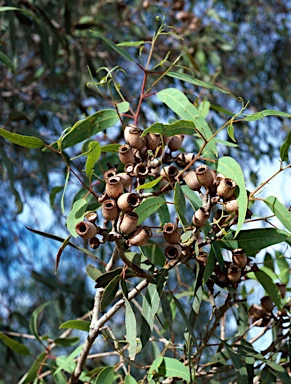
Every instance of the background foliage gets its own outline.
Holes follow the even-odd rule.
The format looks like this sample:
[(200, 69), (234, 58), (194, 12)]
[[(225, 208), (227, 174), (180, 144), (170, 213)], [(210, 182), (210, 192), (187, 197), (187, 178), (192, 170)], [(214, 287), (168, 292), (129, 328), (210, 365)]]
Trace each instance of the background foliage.
[[(113, 50), (93, 31), (103, 34), (115, 42), (128, 41), (149, 41), (159, 24), (155, 16), (162, 17), (182, 39), (170, 34), (159, 40), (153, 57), (158, 70), (164, 70), (183, 53), (178, 63), (180, 70), (190, 68), (196, 79), (224, 88), (228, 93), (219, 93), (210, 88), (201, 88), (169, 76), (164, 78), (157, 86), (156, 92), (168, 87), (179, 88), (198, 103), (208, 100), (212, 106), (208, 124), (214, 129), (240, 109), (239, 96), (250, 101), (250, 113), (267, 109), (274, 109), (290, 112), (290, 32), (289, 2), (223, 1), (176, 2), (84, 1), (75, 6), (69, 1), (30, 1), (8, 2), (4, 5), (18, 9), (1, 8), (1, 126), (12, 132), (41, 137), (47, 142), (54, 142), (64, 129), (73, 125), (80, 119), (101, 109), (112, 107), (112, 100), (118, 99), (118, 91), (99, 86), (102, 96), (90, 82), (103, 80), (107, 69), (96, 72), (100, 67), (111, 68), (115, 65), (126, 69), (127, 73), (120, 71), (113, 72), (115, 81), (120, 84), (126, 99), (136, 108), (142, 79), (140, 69)], [(0, 219), (1, 294), (2, 298), (1, 328), (7, 331), (26, 333), (34, 327), (28, 321), (33, 309), (48, 300), (53, 300), (53, 310), (46, 309), (46, 321), (41, 323), (40, 333), (55, 338), (60, 334), (54, 325), (81, 316), (92, 308), (92, 282), (86, 278), (87, 258), (74, 250), (65, 250), (58, 273), (54, 276), (55, 257), (59, 244), (28, 232), (24, 225), (66, 238), (65, 221), (60, 208), (61, 189), (67, 169), (57, 156), (11, 145), (1, 138), (0, 156), (2, 177)], [(281, 117), (270, 117), (247, 124), (243, 121), (236, 124), (235, 138), (239, 146), (239, 151), (234, 147), (221, 147), (221, 155), (231, 155), (244, 167), (248, 181), (257, 184), (262, 180), (257, 163), (263, 159), (278, 159), (280, 146), (290, 128), (290, 122)], [(1, 343), (3, 359), (1, 368), (5, 382), (16, 382), (32, 363), (30, 357), (20, 359)], [(139, 123), (146, 128), (156, 121), (156, 116), (165, 121), (170, 117), (164, 105), (152, 99), (141, 110)], [(65, 202), (67, 215), (81, 185), (76, 180), (70, 185)], [(147, 46), (141, 51), (135, 45), (127, 50), (134, 58), (143, 60), (147, 54)], [(122, 135), (116, 130), (112, 135), (100, 134), (100, 142), (118, 142)], [(80, 175), (83, 165), (82, 160), (73, 163)], [(233, 142), (226, 134), (220, 138)], [(35, 349), (39, 349), (36, 342), (31, 340)], [(105, 258), (104, 249), (99, 256)]]

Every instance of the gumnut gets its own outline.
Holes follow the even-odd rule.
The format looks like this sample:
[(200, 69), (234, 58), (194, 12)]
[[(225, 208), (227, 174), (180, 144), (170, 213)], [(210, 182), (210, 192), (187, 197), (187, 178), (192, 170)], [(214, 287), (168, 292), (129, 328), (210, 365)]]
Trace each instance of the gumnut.
[(165, 256), (169, 259), (177, 259), (181, 256), (182, 252), (182, 247), (178, 244), (173, 244), (167, 247), (166, 246), (165, 252)]
[(97, 227), (93, 224), (89, 222), (86, 222), (82, 221), (78, 223), (75, 228), (77, 234), (81, 237), (85, 239), (89, 239), (94, 238), (97, 233)]
[(210, 188), (213, 184), (214, 183), (214, 179), (213, 174), (210, 169), (207, 165), (200, 165), (202, 166), (198, 166), (195, 171), (197, 176), (197, 178), (200, 184), (206, 188)]
[(171, 244), (175, 244), (180, 242), (181, 236), (179, 229), (178, 229), (177, 225), (176, 225), (172, 223), (166, 223), (163, 227), (163, 234), (164, 238), (167, 242)]
[(145, 226), (144, 227), (140, 227), (135, 230), (130, 236), (128, 240), (128, 244), (134, 246), (141, 246), (146, 244), (152, 235), (152, 233), (151, 229)]

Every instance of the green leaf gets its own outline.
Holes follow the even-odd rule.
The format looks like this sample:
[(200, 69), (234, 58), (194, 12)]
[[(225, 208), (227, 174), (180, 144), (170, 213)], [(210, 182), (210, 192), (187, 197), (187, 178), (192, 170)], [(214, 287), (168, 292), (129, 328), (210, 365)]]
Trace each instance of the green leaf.
[(52, 304), (52, 301), (47, 301), (49, 302), (46, 302), (41, 305), (34, 310), (30, 318), (29, 324), (29, 328), (31, 332), (42, 345), (42, 343), (38, 331), (38, 317), (39, 315), (43, 310), (45, 308), (49, 305)]
[(143, 298), (142, 309), (141, 313), (142, 317), (141, 332), (140, 340), (141, 338), (142, 349), (146, 345), (148, 341), (152, 331), (153, 330), (154, 318), (159, 308), (160, 302), (160, 297), (162, 293), (168, 276), (168, 272), (166, 269), (162, 269), (154, 278), (148, 286), (145, 294)]
[(95, 281), (96, 281), (97, 278), (102, 275), (102, 272), (98, 269), (90, 264), (86, 266), (86, 272), (89, 277)]
[(81, 320), (69, 320), (60, 325), (59, 329), (63, 329), (63, 328), (67, 329), (68, 328), (72, 329), (76, 329), (89, 332), (90, 324), (90, 322), (89, 321)]
[(158, 133), (169, 137), (180, 134), (189, 135), (193, 135), (197, 132), (199, 133), (195, 127), (195, 126), (194, 122), (190, 121), (182, 120), (177, 121), (177, 122), (170, 124), (155, 123), (143, 131), (142, 136), (145, 136), (150, 132)]
[(128, 292), (126, 284), (124, 280), (121, 280), (121, 286), (125, 303), (125, 315), (126, 337), (126, 341), (129, 343), (128, 354), (130, 360), (134, 360), (136, 355), (137, 349), (137, 329), (136, 318), (134, 312), (130, 303), (128, 299)]
[(11, 60), (1, 51), (0, 52), (0, 60), (6, 67), (10, 69), (14, 72), (15, 70), (15, 68)]
[(281, 310), (283, 306), (280, 292), (277, 286), (273, 281), (268, 274), (261, 270), (254, 272), (257, 279), (264, 288), (267, 293), (275, 304), (279, 310)]
[(291, 114), (275, 110), (265, 110), (249, 115), (241, 120), (248, 121), (254, 121), (262, 119), (267, 116), (272, 116), (287, 117), (291, 117)]
[(53, 210), (54, 208), (54, 202), (57, 194), (62, 191), (64, 187), (62, 186), (55, 186), (57, 187), (53, 187), (50, 193), (50, 205)]
[(133, 58), (124, 50), (121, 48), (120, 48), (105, 36), (102, 34), (96, 31), (91, 31), (93, 35), (101, 38), (114, 50), (126, 59), (132, 62), (134, 62)]
[(107, 145), (101, 146), (101, 152), (118, 153), (118, 150), (120, 146), (120, 144), (109, 144)]
[(82, 198), (74, 202), (72, 209), (69, 214), (67, 218), (67, 227), (72, 236), (76, 237), (78, 236), (75, 229), (76, 225), (84, 219), (85, 214), (88, 204), (88, 203), (85, 198)]
[(290, 130), (285, 140), (280, 148), (280, 156), (282, 161), (284, 161), (288, 162), (289, 160), (289, 156), (288, 154), (291, 143), (291, 132)]
[(159, 356), (153, 361), (149, 370), (148, 369), (147, 378), (149, 383), (151, 384), (150, 382), (153, 378), (153, 377), (158, 371), (158, 369), (161, 364), (163, 360), (163, 356)]
[(123, 42), (116, 44), (116, 45), (120, 47), (120, 46), (131, 47), (136, 47), (144, 44), (146, 42), (144, 41), (132, 41), (130, 42)]
[(69, 180), (71, 172), (69, 171), (71, 170), (67, 170), (66, 179), (65, 177), (65, 182), (62, 195), (61, 198), (61, 209), (64, 216), (65, 213), (65, 206), (64, 208), (65, 195)]
[(6, 345), (9, 348), (15, 352), (22, 355), (29, 355), (30, 353), (29, 349), (24, 345), (13, 339), (9, 337), (2, 332), (0, 332), (0, 338)]
[(207, 261), (203, 276), (203, 285), (206, 284), (211, 275), (214, 270), (216, 262), (216, 260), (214, 252), (212, 248), (211, 249), (208, 255), (207, 260)]
[(290, 276), (290, 269), (289, 264), (286, 259), (284, 255), (280, 252), (276, 252), (276, 259), (278, 267), (280, 272), (279, 277), (282, 284), (288, 284)]
[[(57, 359), (57, 364), (59, 365), (58, 369), (54, 372), (54, 376), (55, 375), (62, 370), (67, 370), (65, 371), (71, 372), (74, 368), (75, 364), (73, 361), (77, 355), (78, 356), (80, 354), (83, 348), (83, 345), (80, 345), (68, 356), (64, 358), (65, 357), (59, 356)], [(74, 366), (72, 367), (71, 365), (73, 362)]]
[(264, 267), (267, 268), (272, 269), (270, 270), (274, 271), (274, 261), (272, 257), (269, 253), (267, 253), (265, 254), (264, 263)]
[(210, 109), (211, 105), (209, 101), (207, 100), (203, 100), (203, 102), (199, 104), (198, 109), (202, 116), (202, 117), (206, 119), (207, 115), (208, 116)]
[(0, 128), (0, 136), (1, 136), (9, 141), (14, 144), (16, 144), (23, 147), (35, 149), (44, 147), (45, 143), (40, 139), (36, 137), (30, 136), (26, 136), (14, 133), (12, 133), (2, 128)]
[(159, 178), (153, 180), (153, 181), (143, 184), (137, 187), (136, 190), (145, 189), (151, 188), (158, 184), (162, 179), (163, 177), (162, 176), (158, 177)]
[(39, 22), (35, 15), (27, 10), (28, 9), (23, 8), (19, 8), (11, 6), (2, 6), (4, 7), (0, 7), (0, 12), (15, 11), (22, 12), (28, 15), (34, 19), (35, 21)]
[(191, 205), (194, 211), (196, 211), (202, 206), (202, 202), (200, 198), (197, 193), (190, 189), (187, 185), (182, 185), (184, 186), (181, 186), (182, 191), (187, 198), (188, 198)]
[(218, 87), (200, 80), (196, 79), (193, 77), (183, 73), (177, 72), (169, 72), (168, 71), (167, 76), (174, 78), (176, 78), (182, 81), (185, 81), (194, 85), (205, 88), (211, 89), (224, 93), (230, 93), (230, 92)]
[(115, 381), (114, 377), (115, 377), (114, 371), (114, 367), (106, 366), (108, 367), (103, 368), (98, 375), (94, 383), (95, 384), (113, 384)]
[(27, 384), (32, 383), (37, 376), (40, 365), (43, 363), (46, 358), (47, 353), (48, 352), (44, 351), (40, 353), (34, 361), (31, 367), (27, 373), (22, 377), (18, 383), (19, 384)]
[(74, 337), (70, 338), (60, 338), (54, 339), (54, 343), (61, 346), (66, 347), (72, 346), (76, 344), (80, 341), (79, 337)]
[(127, 375), (126, 375), (124, 384), (138, 384), (134, 377), (129, 374)]
[(55, 260), (55, 273), (56, 275), (57, 271), (61, 256), (64, 250), (69, 243), (70, 237), (71, 239), (71, 235), (69, 235), (64, 241), (61, 246), (58, 250)]
[(138, 225), (142, 224), (147, 218), (158, 210), (162, 205), (166, 203), (166, 202), (163, 198), (159, 197), (149, 197), (144, 200), (141, 203), (138, 207), (134, 209), (134, 211), (138, 216)]
[(285, 368), (278, 364), (268, 359), (265, 359), (264, 362), (273, 370), (277, 377), (281, 379), (283, 384), (290, 384), (291, 382), (290, 376), (289, 375)]
[(282, 230), (277, 229), (273, 228), (265, 228), (263, 229), (259, 228), (257, 229), (245, 230), (241, 231), (236, 238), (234, 231), (229, 232), (222, 240), (218, 240), (219, 247), (225, 248), (230, 250), (238, 248), (243, 248), (246, 254), (250, 256), (253, 256), (262, 249), (272, 245), (280, 243), (286, 240), (288, 236), (288, 233)]
[(99, 142), (94, 141), (89, 143), (89, 151), (85, 167), (86, 174), (90, 182), (94, 171), (94, 166), (101, 154), (101, 147), (99, 143)]
[(101, 302), (101, 310), (105, 310), (105, 309), (115, 298), (116, 294), (118, 290), (119, 284), (121, 277), (122, 276), (118, 275), (111, 280), (104, 290)]
[(234, 141), (236, 142), (236, 140), (234, 136), (234, 127), (231, 123), (227, 128), (227, 132), (229, 137)]
[(238, 383), (240, 384), (244, 384), (248, 382), (248, 376), (247, 369), (245, 365), (244, 357), (240, 354), (233, 351), (232, 349), (227, 343), (223, 342), (229, 354), (230, 359), (232, 360), (233, 364), (238, 376)]
[(276, 197), (272, 196), (271, 196), (263, 200), (265, 203), (271, 210), (284, 226), (291, 232), (291, 212), (282, 204), (279, 201)]
[(239, 193), (237, 199), (238, 204), (239, 208), (238, 213), (238, 220), (236, 232), (235, 237), (241, 229), (244, 222), (247, 209), (248, 205), (248, 198), (245, 186), (244, 176), (240, 166), (233, 158), (226, 156), (218, 159), (217, 166), (217, 172), (222, 173), (225, 177), (233, 179), (236, 183), (239, 188)]
[[(105, 273), (100, 276), (97, 277), (96, 282), (95, 288), (105, 287), (117, 276), (119, 276), (121, 278), (122, 273), (123, 275), (124, 269), (121, 267), (120, 267)], [(125, 274), (125, 279), (127, 279), (131, 277), (135, 277), (137, 275), (132, 270), (128, 269), (126, 269)]]
[[(62, 150), (66, 148), (70, 147), (91, 137), (99, 132), (111, 127), (116, 124), (119, 120), (116, 110), (110, 109), (102, 110), (95, 113), (83, 120), (79, 121), (60, 139), (61, 145)], [(51, 145), (55, 148), (55, 143)]]
[(130, 107), (130, 106), (129, 102), (125, 101), (119, 103), (117, 103), (116, 106), (118, 110), (119, 113), (124, 113), (128, 111), (129, 111)]
[(186, 382), (190, 382), (190, 375), (189, 368), (182, 364), (181, 362), (174, 358), (164, 357), (162, 362), (161, 363), (158, 368), (158, 372), (161, 376), (171, 378), (175, 378), (177, 377), (182, 379), (186, 381)]
[[(197, 130), (202, 133), (205, 139), (212, 137), (212, 132), (206, 121), (195, 107), (187, 98), (182, 92), (176, 89), (172, 88), (167, 88), (157, 94), (158, 99), (163, 102), (179, 116), (183, 119), (193, 121)], [(211, 140), (207, 145), (206, 148), (213, 152), (216, 157), (217, 155), (217, 149), (215, 144), (215, 140)]]
[(176, 211), (181, 222), (185, 227), (187, 225), (187, 221), (185, 218), (186, 204), (184, 195), (180, 185), (178, 182), (176, 182), (174, 192), (174, 203)]
[(219, 247), (219, 245), (217, 241), (213, 241), (211, 244), (211, 249), (214, 253), (215, 257), (219, 264), (221, 270), (225, 269), (224, 268), (224, 260), (221, 251)]

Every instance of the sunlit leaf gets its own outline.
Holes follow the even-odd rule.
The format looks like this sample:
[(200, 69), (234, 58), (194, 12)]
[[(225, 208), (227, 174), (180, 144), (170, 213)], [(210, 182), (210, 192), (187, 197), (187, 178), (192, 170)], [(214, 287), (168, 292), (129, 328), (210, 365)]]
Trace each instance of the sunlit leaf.
[(90, 322), (89, 321), (81, 320), (69, 320), (60, 325), (59, 329), (68, 329), (66, 328), (72, 329), (76, 329), (89, 332), (90, 324)]
[(142, 134), (142, 136), (144, 136), (150, 132), (152, 132), (162, 134), (168, 137), (170, 137), (174, 135), (182, 134), (187, 135), (191, 135), (191, 136), (198, 132), (193, 121), (188, 121), (184, 120), (180, 120), (172, 124), (163, 124), (158, 122), (145, 129)]
[(138, 384), (134, 377), (129, 374), (127, 375), (126, 375), (124, 384)]
[(96, 31), (91, 31), (93, 35), (101, 38), (113, 49), (122, 56), (128, 60), (132, 62), (134, 62), (133, 58), (123, 49), (119, 47), (115, 44), (112, 41), (102, 34)]
[(24, 345), (6, 335), (2, 332), (0, 332), (0, 339), (5, 343), (8, 348), (19, 354), (24, 355), (29, 355), (30, 353), (29, 349)]
[(133, 310), (129, 300), (128, 299), (128, 290), (126, 284), (124, 280), (121, 280), (121, 286), (123, 294), (123, 296), (125, 304), (125, 315), (126, 337), (126, 341), (129, 343), (128, 354), (130, 360), (134, 360), (137, 350), (137, 329), (136, 318)]
[(138, 207), (134, 209), (134, 212), (139, 216), (138, 219), (138, 225), (142, 224), (147, 218), (158, 210), (162, 205), (166, 203), (166, 202), (163, 198), (159, 197), (149, 197), (144, 200), (141, 203)]
[(288, 233), (282, 230), (277, 229), (273, 228), (256, 228), (258, 229), (245, 230), (241, 231), (235, 238), (235, 232), (233, 231), (230, 232), (220, 240), (218, 240), (219, 245), (223, 248), (230, 249), (243, 248), (246, 254), (250, 256), (254, 256), (258, 251), (271, 245), (277, 244), (282, 242), (286, 240), (288, 236)]
[(280, 156), (282, 161), (284, 161), (288, 162), (289, 160), (289, 150), (291, 143), (291, 132), (290, 130), (285, 140), (281, 146), (280, 149)]
[(89, 180), (91, 180), (92, 175), (94, 171), (94, 166), (101, 154), (101, 147), (99, 143), (99, 142), (94, 141), (89, 143), (89, 151), (86, 162), (85, 168), (86, 174)]
[(116, 106), (119, 112), (120, 113), (124, 113), (128, 111), (129, 111), (130, 107), (130, 106), (129, 102), (125, 101), (119, 103), (117, 103)]
[(286, 228), (287, 229), (291, 232), (291, 213), (276, 197), (272, 196), (271, 196), (263, 200), (266, 204)]
[(2, 128), (0, 128), (0, 136), (1, 136), (9, 141), (14, 144), (24, 147), (28, 148), (35, 149), (41, 148), (45, 146), (45, 143), (40, 139), (36, 137), (30, 136), (26, 136), (14, 133), (12, 133)]
[(122, 276), (118, 275), (111, 280), (104, 290), (101, 302), (101, 310), (104, 310), (115, 298), (116, 294), (118, 290), (119, 284), (121, 277)]
[(144, 44), (146, 42), (144, 41), (132, 41), (130, 42), (123, 42), (116, 44), (118, 47), (124, 47), (122, 46), (129, 47), (136, 47)]
[(163, 177), (161, 176), (157, 178), (152, 181), (141, 185), (136, 188), (136, 190), (145, 189), (153, 188), (156, 185), (161, 181)]
[(276, 252), (276, 259), (279, 270), (280, 271), (279, 276), (281, 283), (287, 285), (289, 281), (290, 275), (290, 269), (288, 261), (287, 262), (285, 255), (280, 252)]
[(234, 180), (239, 188), (239, 193), (237, 199), (238, 204), (239, 208), (238, 213), (238, 221), (237, 225), (236, 234), (237, 235), (241, 229), (244, 222), (247, 209), (248, 205), (248, 198), (246, 190), (244, 176), (240, 166), (233, 158), (226, 156), (218, 159), (217, 166), (217, 172), (222, 173), (225, 177), (230, 178)]
[(291, 117), (291, 114), (275, 110), (265, 110), (249, 115), (241, 120), (248, 121), (254, 121), (262, 119), (267, 116), (272, 116), (287, 117)]
[(175, 378), (177, 377), (182, 379), (186, 381), (186, 382), (190, 382), (190, 376), (189, 367), (186, 366), (181, 362), (174, 358), (166, 357), (164, 357), (162, 362), (161, 363), (158, 368), (158, 372), (160, 376), (171, 378)]
[(231, 123), (229, 126), (228, 124), (227, 131), (228, 135), (232, 140), (236, 142), (234, 135), (234, 127)]
[[(77, 355), (78, 356), (81, 352), (83, 347), (83, 345), (80, 345), (68, 356), (64, 358), (60, 356), (61, 357), (57, 358), (57, 364), (59, 365), (58, 369), (54, 372), (54, 376), (55, 375), (62, 370), (66, 370), (66, 371), (70, 372), (75, 368), (71, 367), (67, 368), (73, 361)], [(74, 364), (75, 366), (75, 363)]]
[(94, 384), (107, 384), (111, 383), (113, 384), (115, 382), (114, 377), (114, 367), (106, 366), (108, 367), (103, 368), (97, 376), (96, 380), (95, 380)]
[(101, 146), (101, 152), (107, 152), (111, 153), (112, 152), (117, 153), (120, 146), (120, 144), (109, 144), (107, 145)]

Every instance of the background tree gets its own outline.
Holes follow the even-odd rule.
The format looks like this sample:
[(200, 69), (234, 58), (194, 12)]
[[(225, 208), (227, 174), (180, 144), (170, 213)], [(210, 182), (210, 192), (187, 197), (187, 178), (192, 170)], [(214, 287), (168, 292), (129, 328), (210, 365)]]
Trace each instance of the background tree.
[[(121, 71), (112, 72), (113, 80), (121, 85), (125, 97), (136, 109), (143, 73), (136, 65), (130, 63), (129, 67), (124, 57), (116, 54), (104, 41), (88, 30), (94, 29), (103, 32), (115, 42), (120, 41), (120, 30), (124, 41), (149, 41), (160, 23), (154, 19), (161, 11), (161, 3), (133, 7), (131, 2), (87, 4), (71, 9), (67, 3), (55, 5), (49, 2), (44, 6), (35, 2), (21, 2), (18, 7), (22, 10), (2, 9), (3, 49), (1, 59), (6, 69), (3, 73), (2, 109), (3, 127), (10, 131), (42, 137), (46, 143), (53, 142), (67, 126), (71, 126), (80, 118), (112, 105), (118, 98), (118, 87), (108, 91), (107, 85), (98, 88), (102, 90), (101, 97), (93, 84), (85, 86), (87, 82), (100, 82), (115, 65), (127, 69), (127, 76)], [(184, 40), (168, 35), (157, 41), (158, 49), (154, 51), (153, 64), (161, 64), (155, 72), (163, 72), (184, 52), (175, 69), (179, 73), (194, 74), (196, 83), (198, 79), (206, 82), (210, 88), (199, 87), (169, 76), (165, 77), (156, 85), (155, 92), (174, 85), (184, 91), (199, 106), (204, 99), (211, 103), (211, 112), (208, 118), (210, 127), (215, 131), (226, 118), (239, 110), (237, 99), (215, 91), (210, 87), (219, 86), (230, 91), (236, 96), (245, 96), (260, 110), (265, 108), (288, 110), (288, 80), (283, 88), (281, 75), (284, 71), (275, 69), (278, 62), (289, 77), (288, 63), (284, 63), (288, 42), (287, 6), (283, 3), (274, 5), (277, 9), (258, 4), (251, 4), (247, 16), (241, 8), (216, 2), (211, 9), (202, 4), (176, 2), (168, 4), (168, 25), (174, 25), (176, 31)], [(5, 141), (5, 146), (1, 150), (3, 175), (7, 182), (2, 184), (3, 192), (1, 236), (3, 276), (7, 283), (3, 285), (3, 324), (6, 329), (26, 333), (28, 328), (27, 315), (31, 308), (51, 298), (57, 298), (56, 319), (52, 316), (50, 320), (54, 325), (74, 316), (80, 316), (91, 307), (91, 297), (84, 282), (86, 259), (82, 262), (76, 253), (78, 269), (72, 253), (69, 260), (63, 258), (57, 279), (52, 277), (54, 258), (58, 248), (50, 241), (44, 261), (43, 246), (34, 235), (30, 236), (19, 222), (11, 201), (15, 200), (19, 213), (23, 205), (30, 208), (31, 221), (25, 218), (25, 223), (33, 227), (51, 232), (65, 238), (67, 234), (58, 204), (61, 188), (67, 168), (59, 157), (25, 149), (16, 150)], [(249, 158), (259, 159), (264, 155), (279, 158), (278, 148), (285, 138), (288, 123), (280, 117), (274, 117), (271, 127), (282, 135), (275, 143), (266, 134), (266, 126), (259, 120), (247, 125), (245, 121), (236, 123), (235, 137), (240, 146), (239, 152), (233, 147), (221, 147), (220, 155), (229, 154), (246, 165)], [(156, 121), (156, 115), (168, 119), (169, 111), (164, 105), (152, 98), (141, 105), (138, 123), (145, 128)], [(51, 200), (56, 210), (53, 219), (47, 210), (45, 216), (49, 217), (50, 225), (43, 226), (43, 220), (35, 206), (38, 196), (51, 189)], [(99, 137), (101, 143), (119, 141), (122, 136), (117, 130), (112, 136), (111, 132)], [(265, 28), (276, 25), (272, 18), (280, 18), (281, 22), (275, 33), (266, 34)], [(82, 176), (83, 158), (74, 161), (75, 172)], [(69, 187), (71, 196), (81, 189), (77, 180)], [(266, 41), (261, 56), (257, 56), (257, 41)], [(138, 61), (139, 49), (133, 46), (128, 52)], [(255, 84), (262, 84), (262, 78), (255, 78), (256, 72), (263, 77), (266, 88), (275, 91), (269, 92)], [(8, 365), (14, 365), (14, 355), (7, 350)], [(200, 148), (188, 142), (185, 148), (189, 152)], [(244, 51), (244, 62), (250, 69), (241, 70), (240, 62)], [(32, 364), (29, 358), (20, 363), (19, 370), (25, 370), (25, 363)], [(56, 337), (48, 323), (43, 325), (52, 337)], [(32, 295), (30, 291), (35, 290), (35, 280), (40, 288), (37, 295)], [(253, 36), (247, 40), (247, 50), (241, 31), (246, 31), (244, 36)], [(141, 55), (147, 56), (149, 45), (145, 44)], [(255, 182), (256, 171), (250, 166), (250, 175)], [(67, 213), (73, 201), (65, 198)], [(12, 369), (7, 369), (7, 377), (14, 380)], [(104, 67), (104, 62), (107, 69), (95, 74), (98, 68)], [(105, 259), (106, 251), (102, 248), (101, 259)], [(23, 281), (23, 275), (34, 277)], [(151, 78), (158, 79), (161, 74), (157, 73)], [(224, 134), (223, 139), (234, 142)], [(17, 239), (16, 243), (11, 244), (11, 238)], [(75, 285), (69, 283), (73, 276)], [(135, 23), (127, 22), (134, 17)], [(25, 268), (19, 269), (20, 261)], [(86, 73), (86, 65), (91, 69)], [(167, 58), (168, 50), (172, 54)], [(90, 80), (90, 71), (94, 78)]]

